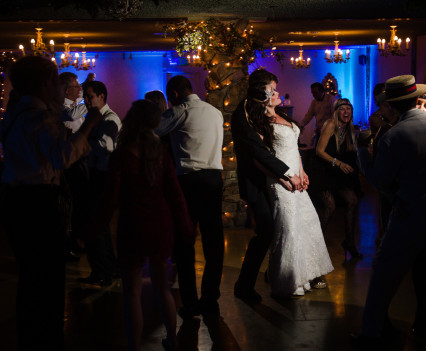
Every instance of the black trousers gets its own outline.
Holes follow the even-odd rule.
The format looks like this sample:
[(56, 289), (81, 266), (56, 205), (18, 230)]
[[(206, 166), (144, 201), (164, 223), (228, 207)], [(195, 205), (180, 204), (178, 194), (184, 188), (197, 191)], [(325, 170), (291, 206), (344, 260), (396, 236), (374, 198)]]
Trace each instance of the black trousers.
[(248, 208), (250, 212), (254, 217), (256, 226), (255, 229), (255, 236), (250, 240), (244, 259), (238, 280), (239, 286), (249, 290), (254, 288), (259, 270), (265, 256), (269, 248), (274, 232), (274, 223), (272, 215), (272, 211), (269, 199), (265, 188), (265, 192), (259, 192), (257, 201), (253, 202), (248, 202)]
[[(97, 236), (94, 240), (87, 243), (86, 248), (88, 262), (92, 270), (92, 275), (98, 279), (111, 279), (113, 274), (117, 269), (117, 263), (114, 251), (109, 224), (103, 230), (101, 234)], [(91, 168), (90, 173), (90, 202), (93, 212), (99, 206), (104, 190), (106, 173)]]
[[(203, 304), (215, 303), (220, 296), (220, 285), (223, 265), (224, 245), (222, 218), (222, 199), (223, 183), (220, 170), (201, 170), (179, 176), (179, 181), (185, 197), (190, 215), (194, 224), (199, 226), (202, 242), (203, 250), (206, 262), (202, 280), (200, 302)], [(177, 236), (175, 239), (175, 246), (174, 251), (177, 267), (181, 298), (184, 306), (190, 308), (194, 308), (198, 302), (195, 272), (195, 251), (193, 245), (189, 245), (183, 241)]]
[(66, 228), (66, 222), (60, 199), (61, 193), (59, 187), (46, 185), (29, 185), (5, 189), (2, 206), (3, 222), (18, 264), (19, 272), (17, 295), (17, 325), (19, 350), (48, 350), (57, 351), (63, 349), (63, 328), (65, 273), (64, 248)]

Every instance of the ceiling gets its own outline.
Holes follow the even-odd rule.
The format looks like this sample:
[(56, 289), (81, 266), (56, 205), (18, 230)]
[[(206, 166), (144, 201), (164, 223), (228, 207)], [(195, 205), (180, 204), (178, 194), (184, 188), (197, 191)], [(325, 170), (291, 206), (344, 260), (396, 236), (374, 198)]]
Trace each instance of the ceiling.
[[(306, 49), (332, 47), (336, 35), (342, 46), (351, 46), (375, 44), (378, 36), (389, 39), (389, 25), (398, 25), (398, 36), (413, 38), (417, 35), (426, 35), (426, 1), (420, 0), (261, 0), (224, 1), (218, 0), (144, 0), (139, 11), (129, 18), (121, 20), (114, 19), (102, 10), (95, 11), (97, 3), (106, 3), (99, 0), (84, 1), (80, 0), (55, 1), (53, 7), (51, 2), (40, 0), (36, 2), (28, 0), (2, 0), (0, 7), (0, 50), (16, 50), (19, 44), (29, 45), (29, 40), (35, 36), (35, 26), (43, 27), (44, 38), (46, 42), (51, 39), (55, 40), (57, 50), (61, 50), (65, 33), (70, 35), (71, 50), (80, 51), (82, 44), (87, 44), (87, 51), (136, 51), (145, 50), (152, 51), (173, 49), (174, 43), (172, 39), (163, 37), (163, 28), (165, 24), (181, 20), (199, 20), (214, 16), (226, 21), (247, 17), (259, 34), (266, 39), (275, 36), (275, 44), (280, 49), (296, 49), (302, 44)], [(109, 5), (121, 0), (109, 0)]]

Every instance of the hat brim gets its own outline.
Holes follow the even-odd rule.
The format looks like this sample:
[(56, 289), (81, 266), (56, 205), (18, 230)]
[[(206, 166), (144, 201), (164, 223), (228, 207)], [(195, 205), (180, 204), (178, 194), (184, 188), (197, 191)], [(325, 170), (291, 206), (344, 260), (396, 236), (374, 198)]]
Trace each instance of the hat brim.
[(384, 101), (398, 101), (412, 98), (420, 96), (424, 94), (426, 94), (426, 85), (424, 84), (416, 84), (416, 91), (410, 94), (401, 96), (399, 97), (387, 99)]

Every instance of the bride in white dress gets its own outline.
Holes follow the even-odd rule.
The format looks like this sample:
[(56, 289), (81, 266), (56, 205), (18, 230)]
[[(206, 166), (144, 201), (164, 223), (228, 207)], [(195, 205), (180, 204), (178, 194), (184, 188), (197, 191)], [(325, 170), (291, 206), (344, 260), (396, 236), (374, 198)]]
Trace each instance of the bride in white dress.
[[(271, 286), (271, 295), (275, 297), (284, 297), (292, 295), (304, 295), (304, 292), (311, 289), (310, 282), (332, 271), (333, 267), (325, 244), (318, 216), (309, 196), (306, 190), (309, 184), (309, 179), (304, 172), (298, 148), (298, 139), (300, 131), (296, 124), (284, 118), (275, 112), (280, 108), (275, 108), (281, 103), (275, 81), (265, 86), (265, 97), (259, 100), (264, 106), (264, 112), (272, 128), (261, 136), (268, 147), (275, 152), (275, 156), (286, 164), (290, 168), (286, 176), (298, 175), (302, 182), (301, 191), (294, 189), (290, 183), (268, 176), (268, 185), (272, 207), (275, 229), (274, 236), (270, 247), (268, 275)], [(263, 169), (268, 175), (268, 171), (258, 164), (259, 168)]]

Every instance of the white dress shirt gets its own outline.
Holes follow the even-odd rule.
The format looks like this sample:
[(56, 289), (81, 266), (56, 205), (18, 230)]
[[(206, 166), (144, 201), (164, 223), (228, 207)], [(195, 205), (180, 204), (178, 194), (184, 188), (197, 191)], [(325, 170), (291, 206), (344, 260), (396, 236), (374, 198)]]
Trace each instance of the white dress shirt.
[(103, 120), (93, 129), (89, 138), (89, 142), (92, 148), (92, 150), (89, 155), (88, 163), (90, 167), (95, 168), (106, 173), (110, 154), (115, 150), (117, 137), (122, 125), (120, 119), (116, 113), (109, 108), (108, 104), (107, 104), (99, 110), (103, 116)]
[(181, 104), (173, 107), (163, 113), (160, 125), (155, 131), (160, 137), (170, 133), (172, 150), (175, 158), (177, 175), (180, 175), (194, 171), (208, 169), (223, 170), (221, 162), (222, 158), (223, 130), (223, 117), (221, 112), (211, 105), (203, 101), (195, 94), (191, 94), (184, 98)]
[(84, 103), (79, 104), (69, 99), (65, 98), (64, 105), (64, 109), (61, 117), (65, 125), (68, 129), (72, 129), (72, 133), (76, 133), (83, 123), (87, 113), (87, 109)]

